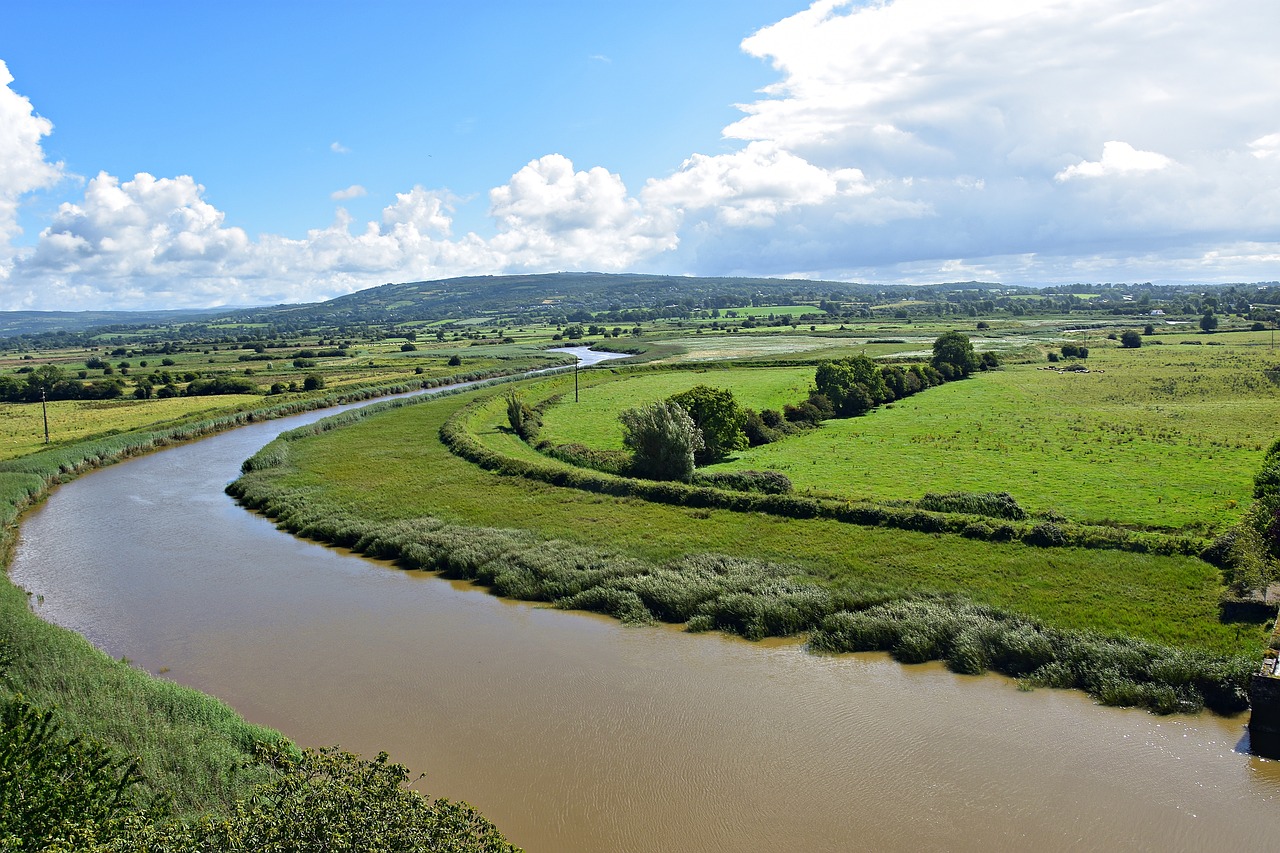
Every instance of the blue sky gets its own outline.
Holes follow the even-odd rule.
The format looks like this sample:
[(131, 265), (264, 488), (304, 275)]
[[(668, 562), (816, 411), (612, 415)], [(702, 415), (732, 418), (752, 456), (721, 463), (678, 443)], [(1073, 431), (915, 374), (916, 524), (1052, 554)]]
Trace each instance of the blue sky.
[(1280, 6), (1255, 0), (1020, 0), (962, 4), (941, 0), (691, 3), (121, 3), (8, 0), (0, 18), (0, 309), (195, 307), (318, 300), (382, 283), (455, 275), (578, 269), (910, 282), (980, 279), (1032, 284), (1078, 281), (1252, 281), (1280, 279), (1280, 62), (1271, 42), (1280, 28)]

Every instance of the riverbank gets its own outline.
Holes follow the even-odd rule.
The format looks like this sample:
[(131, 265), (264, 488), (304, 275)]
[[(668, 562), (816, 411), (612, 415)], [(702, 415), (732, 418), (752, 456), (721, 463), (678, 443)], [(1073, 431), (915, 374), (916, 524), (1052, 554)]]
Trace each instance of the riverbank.
[[(853, 528), (833, 522), (650, 503), (634, 496), (591, 494), (484, 470), (450, 454), (438, 436), (476, 394), (378, 414), (373, 410), (350, 417), (340, 430), (324, 433), (330, 423), (287, 434), (252, 458), (229, 492), (299, 535), (486, 585), (497, 595), (600, 612), (631, 622), (668, 621), (696, 630), (721, 629), (753, 638), (812, 633), (815, 647), (828, 651), (888, 650), (905, 663), (942, 658), (957, 672), (1001, 671), (1040, 685), (1082, 688), (1107, 704), (1140, 705), (1164, 712), (1195, 710), (1203, 704), (1227, 714), (1243, 709), (1251, 656), (1220, 651), (1232, 634), (1219, 629), (1197, 643), (1195, 627), (1205, 616), (1176, 617), (1169, 611), (1202, 599), (1216, 628), (1217, 570), (1191, 557), (1107, 553), (1107, 572), (1094, 571), (1100, 557), (1079, 549), (1045, 549), (878, 528)], [(1056, 585), (1057, 595), (1038, 598), (1057, 621), (1001, 603), (1017, 600), (1022, 581)], [(1100, 627), (1119, 617), (1156, 634), (1136, 637)], [(1166, 593), (1170, 585), (1184, 591), (1176, 599)], [(1093, 604), (1073, 608), (1077, 595)]]
[[(54, 486), (105, 465), (256, 422), (450, 383), (433, 379), (414, 388), (399, 385), (349, 390), (337, 394), (271, 406), (161, 430), (138, 430), (0, 462), (0, 515), (5, 576), (0, 582), (0, 630), (6, 666), (0, 685), (0, 703), (22, 701), (38, 708), (56, 708), (54, 719), (60, 733), (104, 745), (112, 755), (135, 758), (141, 778), (138, 802), (167, 799), (176, 815), (227, 814), (276, 774), (262, 759), (261, 750), (288, 745), (281, 732), (248, 723), (227, 705), (213, 697), (135, 668), (129, 661), (110, 658), (78, 634), (45, 621), (32, 612), (30, 597), (7, 577), (22, 512), (40, 503)], [(478, 381), (488, 376), (465, 375), (454, 381)]]
[[(1082, 825), (1101, 846), (1225, 844), (1249, 848), (1266, 836), (1276, 779), (1271, 765), (1232, 751), (1243, 721), (1201, 714), (1164, 717), (1097, 706), (1078, 691), (1022, 691), (1005, 678), (959, 676), (936, 664), (902, 666), (885, 655), (810, 655), (796, 641), (751, 643), (713, 633), (690, 637), (673, 628), (625, 626), (612, 619), (512, 603), (465, 583), (452, 583), (289, 536), (220, 493), (244, 460), (281, 427), (267, 422), (103, 470), (57, 491), (28, 518), (12, 573), (29, 589), (46, 592), (45, 617), (75, 627), (115, 654), (223, 698), (246, 715), (311, 745), (336, 743), (371, 757), (382, 748), (427, 778), (428, 790), (474, 804), (527, 849), (559, 853), (809, 849), (994, 849), (1031, 845), (1043, 850), (1067, 849)], [(431, 478), (411, 454), (386, 457), (382, 469)], [(58, 540), (68, 562), (54, 574), (36, 544)], [(584, 507), (602, 536), (611, 533), (604, 504)], [(418, 405), (395, 410), (406, 415), (432, 408)], [(537, 491), (531, 504), (555, 499)]]

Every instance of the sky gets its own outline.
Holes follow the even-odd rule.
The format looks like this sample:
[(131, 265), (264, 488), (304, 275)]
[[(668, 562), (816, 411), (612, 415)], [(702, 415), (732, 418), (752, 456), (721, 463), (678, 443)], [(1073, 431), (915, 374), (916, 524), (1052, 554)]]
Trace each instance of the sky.
[(201, 308), (319, 301), (379, 284), (467, 275), (585, 271), (796, 277), (900, 284), (977, 280), (1032, 285), (1084, 282), (1222, 283), (1280, 280), (1280, 4), (1269, 0), (816, 0), (487, 2), (90, 2), (7, 0), (0, 8), (0, 310)]

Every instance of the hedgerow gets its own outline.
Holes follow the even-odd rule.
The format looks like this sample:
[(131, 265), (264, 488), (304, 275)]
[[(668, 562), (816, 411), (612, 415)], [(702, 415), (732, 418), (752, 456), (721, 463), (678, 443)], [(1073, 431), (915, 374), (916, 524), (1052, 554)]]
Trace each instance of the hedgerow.
[[(1020, 541), (1040, 547), (1083, 547), (1168, 555), (1197, 555), (1204, 543), (1190, 537), (1054, 521), (986, 523), (987, 516), (1007, 519), (1024, 513), (1015, 501), (1000, 494), (931, 495), (912, 505), (855, 502), (783, 493), (757, 493), (709, 487), (697, 479), (692, 483), (662, 482), (611, 474), (600, 471), (507, 456), (484, 445), (467, 427), (468, 420), (489, 401), (482, 397), (457, 410), (440, 428), (440, 439), (451, 452), (485, 469), (505, 475), (524, 477), (558, 486), (673, 505), (764, 513), (798, 519), (823, 518), (849, 523), (931, 533), (962, 534), (970, 538), (992, 541)], [(981, 512), (933, 511), (930, 506), (953, 506), (973, 508)]]
[[(275, 469), (255, 469), (227, 488), (241, 503), (275, 518), (280, 526), (307, 537), (351, 548), (373, 557), (399, 560), (402, 566), (481, 583), (499, 596), (606, 614), (630, 623), (661, 622), (684, 624), (689, 631), (721, 630), (751, 639), (808, 634), (811, 649), (823, 652), (884, 650), (906, 663), (940, 659), (957, 672), (999, 671), (1037, 684), (1083, 689), (1105, 703), (1139, 705), (1163, 713), (1208, 707), (1223, 714), (1243, 709), (1252, 661), (1172, 648), (1134, 639), (1050, 628), (1028, 617), (957, 597), (875, 587), (830, 589), (803, 577), (794, 566), (713, 554), (697, 554), (658, 564), (560, 540), (545, 541), (526, 531), (453, 525), (428, 516), (383, 525), (327, 506), (315, 493), (279, 487)], [(720, 491), (665, 482), (657, 485), (685, 503), (717, 499)], [(790, 496), (734, 494), (739, 501), (783, 501)], [(565, 476), (596, 478), (594, 472), (568, 472)]]

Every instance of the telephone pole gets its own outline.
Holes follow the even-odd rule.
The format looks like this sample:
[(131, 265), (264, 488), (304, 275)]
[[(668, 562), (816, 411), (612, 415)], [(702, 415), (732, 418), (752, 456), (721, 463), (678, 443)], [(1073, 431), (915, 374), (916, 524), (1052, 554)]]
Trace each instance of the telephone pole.
[(41, 392), (42, 411), (44, 426), (44, 443), (49, 445), (49, 430), (47, 410), (46, 390), (42, 387)]

